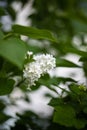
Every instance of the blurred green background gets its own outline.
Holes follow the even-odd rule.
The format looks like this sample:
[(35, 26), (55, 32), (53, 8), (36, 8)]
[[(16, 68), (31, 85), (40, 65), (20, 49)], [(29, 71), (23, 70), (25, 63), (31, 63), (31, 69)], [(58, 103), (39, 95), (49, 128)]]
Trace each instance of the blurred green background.
[[(49, 53), (53, 54), (57, 59), (58, 57), (57, 66), (60, 67), (67, 67), (68, 69), (71, 67), (75, 67), (80, 68), (83, 73), (84, 76), (81, 82), (82, 84), (82, 82), (87, 85), (87, 0), (29, 0), (0, 0), (0, 23), (1, 29), (5, 35), (11, 31), (11, 26), (16, 23), (24, 25), (31, 26), (41, 29), (47, 29), (53, 32), (53, 33), (57, 40), (57, 43), (52, 42), (45, 40), (33, 40), (27, 37), (22, 37), (22, 39), (28, 43), (29, 50), (34, 52), (35, 53)], [(17, 117), (19, 120), (12, 118), (12, 120), (15, 120), (15, 124), (9, 128), (7, 124), (1, 125), (10, 117), (2, 113), (2, 110), (3, 111), (5, 107), (10, 108), (10, 104), (16, 107), (15, 103), (17, 99), (12, 98), (11, 96), (5, 97), (0, 96), (0, 126), (0, 130), (4, 130), (6, 126), (6, 130), (20, 130), (18, 129), (25, 130), (54, 130), (52, 129), (59, 130), (73, 130), (76, 128), (70, 128), (58, 125), (58, 124), (52, 122), (52, 114), (49, 116), (45, 116), (47, 117), (40, 116), (32, 111), (25, 111), (21, 114), (17, 112)], [(25, 95), (22, 97), (25, 102), (30, 103), (29, 97), (27, 93), (29, 93), (24, 91), (22, 94)], [(71, 63), (65, 60), (61, 60), (59, 59), (64, 58), (68, 56), (68, 55), (72, 55), (71, 60), (73, 63)], [(77, 57), (78, 61), (77, 66), (74, 64), (76, 62), (74, 58), (75, 57)], [(68, 76), (75, 77), (75, 69), (71, 75)], [(69, 79), (65, 79), (68, 77), (65, 77), (64, 82), (65, 83), (69, 81), (71, 80)], [(48, 91), (45, 95), (46, 96), (52, 97)], [(36, 91), (40, 85), (37, 84), (36, 88), (35, 89), (31, 91)], [(2, 64), (3, 59), (1, 57), (0, 64), (1, 66)], [(43, 82), (48, 79), (48, 77), (45, 79), (44, 77)], [(61, 83), (61, 79), (57, 82)], [(81, 64), (81, 68), (79, 67)], [(22, 90), (18, 90), (16, 91), (20, 91)], [(76, 80), (78, 79), (73, 78)], [(80, 69), (78, 72), (79, 73)]]

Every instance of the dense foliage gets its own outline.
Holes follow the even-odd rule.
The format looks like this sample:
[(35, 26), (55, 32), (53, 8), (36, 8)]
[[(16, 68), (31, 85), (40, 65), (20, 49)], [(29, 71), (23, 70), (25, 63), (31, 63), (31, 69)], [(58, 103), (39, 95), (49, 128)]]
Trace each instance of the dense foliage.
[[(29, 4), (28, 0), (0, 0), (0, 130), (8, 129), (13, 130), (26, 130), (30, 129), (35, 130), (54, 130), (52, 129), (59, 130), (75, 130), (77, 129), (86, 130), (87, 124), (87, 12), (87, 0), (49, 0), (51, 1), (45, 0), (34, 0), (31, 5), (33, 10), (31, 14), (26, 19), (31, 20), (31, 26), (24, 26), (16, 24), (15, 23), (18, 13), (12, 5), (16, 2), (21, 3), (21, 10), (24, 9), (25, 5)], [(80, 83), (74, 76), (55, 76), (57, 75), (52, 76), (49, 74), (45, 74), (40, 77), (36, 82), (36, 86), (31, 86), (30, 90), (27, 89), (28, 85), (23, 78), (23, 70), (26, 62), (32, 63), (32, 58), (28, 59), (28, 61), (25, 60), (25, 56), (29, 50), (35, 54), (46, 54), (48, 53), (53, 55), (56, 59), (56, 67), (54, 70), (55, 73), (56, 68), (60, 68), (67, 67), (67, 69), (72, 68), (76, 68), (83, 71), (85, 81)], [(27, 94), (37, 90), (43, 85), (45, 86), (52, 92), (56, 93), (56, 97), (49, 94), (51, 93), (46, 93), (46, 96), (50, 96), (51, 99), (48, 105), (53, 108), (53, 113), (48, 117), (42, 117), (36, 113), (30, 110), (24, 111), (21, 115), (20, 113), (16, 113), (15, 125), (8, 128), (6, 121), (10, 119), (14, 120), (14, 117), (4, 111), (8, 106), (10, 107), (11, 105), (16, 106), (16, 100), (11, 98), (12, 93), (17, 87), (21, 90), (25, 96), (23, 98), (28, 104), (30, 101)], [(78, 64), (75, 63), (75, 61), (71, 61), (65, 57), (70, 54), (74, 57), (74, 56), (78, 56)], [(7, 23), (5, 27), (3, 19), (8, 16), (11, 21), (9, 29), (6, 29)], [(22, 36), (26, 36), (26, 39), (23, 39)], [(61, 87), (61, 84), (67, 87)], [(61, 93), (58, 92), (60, 89)], [(75, 74), (75, 71), (72, 72)]]

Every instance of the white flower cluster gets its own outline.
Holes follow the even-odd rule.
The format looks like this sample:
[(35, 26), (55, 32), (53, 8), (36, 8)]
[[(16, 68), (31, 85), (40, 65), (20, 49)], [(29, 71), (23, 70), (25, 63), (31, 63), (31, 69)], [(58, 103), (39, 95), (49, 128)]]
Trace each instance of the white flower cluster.
[(28, 82), (28, 87), (35, 85), (35, 81), (39, 81), (38, 80), (41, 76), (42, 75), (46, 73), (47, 73), (56, 66), (56, 60), (52, 55), (48, 54), (42, 54), (34, 55), (33, 54), (33, 53), (28, 52), (27, 54), (30, 58), (31, 54), (33, 55), (33, 56), (33, 60), (35, 61), (25, 64), (23, 72), (23, 76), (26, 80), (27, 84)]

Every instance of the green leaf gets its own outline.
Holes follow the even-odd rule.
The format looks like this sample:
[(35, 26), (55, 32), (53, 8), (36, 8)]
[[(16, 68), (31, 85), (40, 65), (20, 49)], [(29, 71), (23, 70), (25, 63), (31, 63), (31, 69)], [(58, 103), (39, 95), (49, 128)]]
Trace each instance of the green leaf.
[(56, 76), (52, 77), (51, 77), (47, 74), (45, 74), (45, 75), (41, 77), (38, 81), (39, 83), (47, 86), (52, 85), (56, 85), (56, 87), (59, 83), (63, 82), (61, 83), (72, 82), (76, 83), (76, 81), (74, 79), (66, 77), (67, 78), (63, 77), (54, 77)]
[(13, 25), (13, 27), (12, 28), (15, 33), (22, 35), (29, 36), (30, 38), (39, 39), (45, 39), (56, 42), (56, 40), (52, 33), (50, 31), (42, 29), (39, 29), (31, 27), (27, 26), (29, 27), (18, 25)]
[(63, 103), (63, 102), (62, 98), (52, 98), (48, 105), (55, 107), (56, 106), (64, 104)]
[(13, 86), (15, 82), (15, 81), (11, 79), (1, 78), (0, 79), (0, 96), (10, 94), (13, 89), (14, 86)]
[(87, 107), (86, 105), (83, 109), (83, 111), (86, 115), (87, 113)]
[(16, 16), (16, 12), (14, 8), (9, 4), (7, 7), (7, 10), (10, 15), (13, 21), (14, 20), (15, 22)]
[(47, 86), (54, 85), (58, 85), (58, 78), (56, 77), (52, 77), (54, 78), (49, 77), (49, 78), (45, 80), (45, 78), (46, 76), (43, 77), (38, 80), (39, 83)]
[(4, 35), (2, 31), (0, 29), (0, 39), (3, 39)]
[(4, 122), (10, 118), (10, 116), (3, 114), (5, 113), (0, 112), (0, 124), (4, 123)]
[(56, 58), (56, 65), (59, 67), (80, 67), (80, 66), (72, 62), (65, 59)]
[(74, 124), (75, 128), (80, 129), (84, 128), (87, 123), (87, 121), (84, 119), (75, 119), (75, 123)]
[(1, 7), (0, 8), (0, 16), (2, 16), (6, 14), (4, 9)]
[(74, 28), (75, 33), (79, 33), (86, 32), (87, 34), (87, 23), (85, 23), (82, 21), (73, 19), (72, 22), (72, 24)]
[(0, 111), (1, 111), (5, 108), (5, 104), (4, 106), (3, 102), (0, 101)]
[(66, 105), (62, 105), (60, 106), (56, 106), (55, 109), (53, 121), (56, 123), (60, 124), (61, 125), (67, 126), (68, 127), (73, 126), (74, 122), (75, 114), (75, 110), (70, 106)]
[(70, 47), (68, 46), (69, 47), (65, 46), (64, 50), (69, 53), (72, 53), (77, 54), (84, 57), (87, 57), (87, 52), (86, 51), (82, 51), (78, 49), (73, 46)]
[(71, 78), (67, 77), (58, 77), (58, 82), (66, 83), (67, 82), (72, 82), (76, 83), (77, 81)]
[(79, 95), (81, 92), (79, 86), (74, 84), (71, 84), (68, 86), (70, 90), (71, 91), (76, 94)]
[(78, 60), (82, 62), (87, 62), (87, 54), (85, 57), (82, 57)]
[(8, 38), (10, 39), (5, 39), (0, 41), (0, 55), (6, 59), (11, 62), (18, 67), (20, 68), (18, 69), (23, 69), (24, 59), (25, 61), (25, 55), (27, 51), (27, 49), (25, 43), (21, 40), (17, 38)]

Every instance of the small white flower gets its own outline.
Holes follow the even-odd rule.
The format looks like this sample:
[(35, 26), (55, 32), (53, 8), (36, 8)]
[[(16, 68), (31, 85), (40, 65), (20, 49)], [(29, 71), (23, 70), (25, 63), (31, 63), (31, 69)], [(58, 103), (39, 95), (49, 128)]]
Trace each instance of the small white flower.
[(33, 52), (29, 51), (28, 51), (25, 57), (25, 59), (30, 58), (33, 54)]
[(26, 80), (27, 81), (29, 85), (27, 86), (30, 86), (35, 85), (35, 81), (39, 81), (37, 80), (41, 77), (41, 73), (42, 73), (39, 65), (37, 64), (39, 63), (32, 62), (28, 64), (27, 64), (24, 66), (23, 75)]
[(44, 55), (46, 54), (41, 54), (39, 55), (34, 55), (34, 57), (33, 57), (36, 62), (38, 62), (42, 70), (42, 73), (45, 73), (52, 69), (56, 66), (56, 61), (54, 57), (52, 55), (48, 54)]
[(52, 55), (48, 54), (43, 54), (35, 55), (34, 56), (33, 53), (28, 52), (27, 54), (29, 55), (33, 55), (33, 59), (35, 60), (33, 62), (25, 64), (23, 72), (23, 76), (26, 80), (26, 84), (27, 82), (29, 87), (35, 85), (35, 81), (39, 81), (38, 80), (41, 76), (42, 75), (46, 73), (47, 73), (56, 66), (56, 61), (54, 57)]
[(27, 53), (28, 57), (29, 56), (33, 55), (33, 52), (29, 51)]

